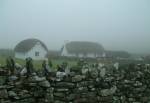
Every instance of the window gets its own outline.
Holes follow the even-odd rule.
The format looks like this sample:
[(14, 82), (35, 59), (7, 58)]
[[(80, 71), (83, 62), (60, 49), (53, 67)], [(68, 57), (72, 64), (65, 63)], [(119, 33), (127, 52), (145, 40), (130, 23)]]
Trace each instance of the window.
[(35, 52), (35, 56), (39, 56), (39, 52)]

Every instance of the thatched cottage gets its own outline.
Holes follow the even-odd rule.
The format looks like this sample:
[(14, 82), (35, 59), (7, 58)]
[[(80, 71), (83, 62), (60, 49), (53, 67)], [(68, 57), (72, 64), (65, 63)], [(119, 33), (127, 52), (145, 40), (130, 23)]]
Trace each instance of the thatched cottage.
[(91, 58), (101, 57), (105, 57), (105, 51), (102, 45), (99, 44), (94, 42), (78, 41), (71, 41), (73, 42), (69, 42), (65, 44), (62, 48), (61, 52), (61, 56), (72, 57)]
[(37, 39), (28, 39), (24, 40), (17, 44), (14, 50), (15, 52), (15, 57), (21, 59), (27, 59), (25, 58), (30, 57), (35, 60), (41, 60), (45, 59), (48, 52), (48, 50), (45, 44), (41, 41)]

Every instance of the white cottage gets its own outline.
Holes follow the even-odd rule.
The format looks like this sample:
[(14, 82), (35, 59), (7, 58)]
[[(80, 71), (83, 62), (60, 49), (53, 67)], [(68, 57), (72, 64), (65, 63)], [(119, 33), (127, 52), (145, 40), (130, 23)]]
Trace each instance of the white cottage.
[(45, 59), (48, 52), (48, 50), (45, 44), (39, 40), (35, 39), (27, 39), (22, 41), (18, 44), (17, 44), (14, 50), (15, 52), (15, 57), (21, 59), (27, 59), (25, 58), (30, 57), (35, 60), (43, 60)]
[(61, 52), (61, 56), (72, 57), (86, 58), (90, 58), (103, 57), (105, 56), (105, 51), (102, 45), (99, 44), (94, 42), (80, 41), (71, 41), (73, 42), (69, 42), (65, 44), (62, 48)]

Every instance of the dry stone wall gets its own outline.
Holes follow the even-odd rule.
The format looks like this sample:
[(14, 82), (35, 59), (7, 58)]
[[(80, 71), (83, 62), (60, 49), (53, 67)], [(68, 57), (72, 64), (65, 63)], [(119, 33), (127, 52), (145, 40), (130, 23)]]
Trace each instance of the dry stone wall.
[(5, 82), (0, 85), (0, 103), (150, 103), (150, 68), (148, 68), (144, 66), (136, 66), (133, 68), (132, 66), (132, 70), (129, 66), (127, 69), (121, 70), (113, 70), (113, 72), (109, 72), (104, 76), (99, 75), (101, 74), (99, 70), (95, 69), (94, 70), (94, 71), (87, 72), (83, 74), (82, 73), (70, 72), (69, 75), (62, 77), (64, 78), (59, 78), (54, 75), (52, 77), (51, 75), (47, 77), (38, 76), (36, 73), (31, 73), (33, 74), (29, 77), (12, 75), (14, 76), (1, 76), (1, 78), (5, 79)]

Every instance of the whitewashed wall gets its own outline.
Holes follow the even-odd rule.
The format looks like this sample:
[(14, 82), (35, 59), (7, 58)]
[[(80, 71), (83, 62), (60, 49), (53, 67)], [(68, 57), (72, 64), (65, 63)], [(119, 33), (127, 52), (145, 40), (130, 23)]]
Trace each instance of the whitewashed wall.
[[(64, 47), (62, 52), (61, 55), (61, 56), (72, 57), (77, 57), (77, 55), (75, 54), (71, 54), (67, 51), (66, 47)], [(102, 54), (97, 54), (95, 55), (94, 53), (90, 53), (86, 55), (86, 57), (91, 58), (101, 57), (106, 53)], [(83, 58), (84, 56), (84, 54), (78, 54), (79, 59), (80, 58)]]
[(68, 52), (65, 46), (64, 46), (63, 50), (61, 54), (61, 56), (74, 57), (77, 55), (73, 54), (68, 53)]

